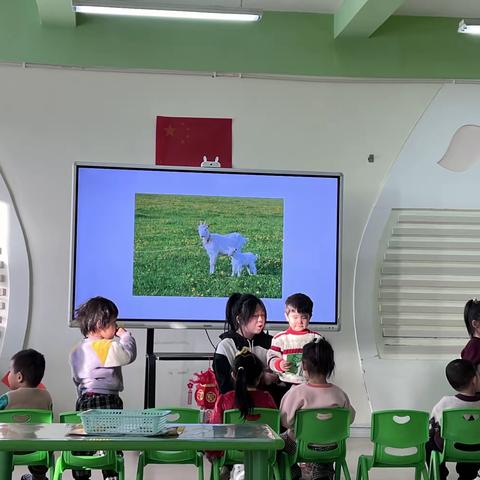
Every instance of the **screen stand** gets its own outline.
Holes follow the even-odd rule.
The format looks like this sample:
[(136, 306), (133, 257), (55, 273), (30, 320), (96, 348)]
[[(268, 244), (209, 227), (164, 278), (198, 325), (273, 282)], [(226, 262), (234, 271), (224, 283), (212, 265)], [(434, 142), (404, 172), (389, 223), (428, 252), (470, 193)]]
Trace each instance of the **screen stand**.
[(146, 347), (146, 357), (145, 380), (144, 405), (144, 408), (154, 408), (155, 404), (155, 391), (156, 363), (156, 359), (155, 355), (153, 351), (154, 345), (154, 328), (147, 328)]

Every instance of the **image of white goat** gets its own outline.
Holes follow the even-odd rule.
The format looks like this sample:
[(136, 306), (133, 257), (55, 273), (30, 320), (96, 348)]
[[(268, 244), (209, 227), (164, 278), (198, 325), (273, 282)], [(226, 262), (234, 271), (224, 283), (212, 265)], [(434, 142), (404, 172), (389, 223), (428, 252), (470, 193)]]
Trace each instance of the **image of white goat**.
[(209, 228), (207, 223), (201, 222), (198, 227), (198, 232), (202, 242), (202, 244), (206, 251), (209, 257), (210, 266), (209, 273), (213, 274), (215, 271), (216, 260), (219, 255), (229, 255), (232, 250), (240, 251), (248, 240), (244, 236), (237, 232), (234, 232), (226, 234), (210, 233)]
[(241, 252), (234, 248), (229, 249), (229, 254), (231, 258), (232, 270), (232, 276), (240, 277), (242, 271), (244, 266), (249, 274), (250, 275), (256, 275), (257, 273), (256, 263), (258, 256), (251, 252)]

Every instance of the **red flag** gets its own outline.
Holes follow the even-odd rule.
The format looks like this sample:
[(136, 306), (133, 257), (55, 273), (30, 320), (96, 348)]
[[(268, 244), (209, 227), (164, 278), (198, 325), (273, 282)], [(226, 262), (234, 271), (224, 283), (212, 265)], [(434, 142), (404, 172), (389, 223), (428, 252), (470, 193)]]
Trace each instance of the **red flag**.
[(207, 161), (214, 162), (217, 156), (221, 167), (232, 168), (232, 119), (216, 118), (205, 118), (171, 117), (158, 116), (156, 126), (156, 164), (187, 166), (201, 166), (205, 156)]

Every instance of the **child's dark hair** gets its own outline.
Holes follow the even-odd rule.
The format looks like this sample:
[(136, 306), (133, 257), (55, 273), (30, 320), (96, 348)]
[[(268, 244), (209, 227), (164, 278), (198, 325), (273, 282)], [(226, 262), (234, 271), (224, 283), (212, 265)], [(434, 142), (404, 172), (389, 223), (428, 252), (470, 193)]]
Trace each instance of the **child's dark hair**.
[(468, 332), (471, 337), (475, 334), (475, 330), (472, 324), (473, 320), (480, 321), (480, 301), (476, 299), (471, 299), (466, 302), (464, 309), (464, 321)]
[(477, 372), (475, 367), (473, 363), (467, 360), (461, 359), (457, 359), (448, 363), (445, 370), (446, 376), (449, 383), (456, 391), (461, 390), (467, 387), (473, 378), (476, 376)]
[(267, 316), (266, 309), (264, 304), (261, 299), (252, 294), (244, 294), (240, 296), (235, 304), (235, 308), (236, 312), (235, 321), (233, 325), (235, 331), (247, 324), (249, 320), (255, 313), (257, 306), (261, 306), (264, 311), (265, 315), (265, 322)]
[(40, 383), (43, 377), (45, 370), (45, 360), (44, 355), (33, 349), (26, 349), (18, 352), (11, 357), (13, 373), (21, 373), (26, 384), (31, 387), (37, 387)]
[(306, 372), (310, 374), (325, 375), (326, 378), (330, 377), (335, 367), (334, 354), (332, 346), (325, 338), (322, 337), (314, 341), (305, 344), (303, 348), (303, 358), (302, 356), (303, 367)]
[(106, 327), (116, 319), (118, 315), (118, 308), (112, 301), (103, 297), (98, 296), (90, 299), (79, 307), (75, 312), (75, 319), (78, 321), (81, 332), (85, 337), (90, 333)]
[(248, 387), (255, 388), (260, 381), (264, 370), (264, 366), (260, 359), (257, 356), (246, 349), (243, 349), (236, 357), (233, 364), (233, 373), (235, 377), (235, 403), (241, 414), (242, 418), (246, 418), (248, 414), (251, 414), (254, 407), (254, 404), (250, 394), (248, 391)]
[(287, 298), (285, 302), (285, 306), (288, 313), (289, 307), (294, 309), (300, 314), (308, 314), (311, 318), (313, 311), (313, 302), (310, 297), (305, 294), (301, 293), (295, 293)]
[(237, 304), (239, 299), (241, 298), (242, 294), (238, 292), (233, 292), (230, 296), (227, 301), (226, 305), (225, 314), (225, 320), (224, 331), (236, 331), (238, 328), (238, 323), (236, 319), (237, 313)]

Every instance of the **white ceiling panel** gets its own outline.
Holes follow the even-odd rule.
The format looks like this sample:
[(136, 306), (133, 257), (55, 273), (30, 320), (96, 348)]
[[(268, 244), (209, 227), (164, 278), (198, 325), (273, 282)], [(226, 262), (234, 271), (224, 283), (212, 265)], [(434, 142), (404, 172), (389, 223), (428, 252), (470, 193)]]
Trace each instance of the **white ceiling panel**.
[(396, 13), (400, 15), (437, 16), (463, 18), (480, 18), (480, 0), (406, 0), (405, 2)]
[[(244, 8), (257, 9), (268, 11), (289, 11), (302, 12), (325, 13), (334, 13), (338, 8), (343, 0), (148, 0), (148, 4), (168, 5), (180, 7), (181, 6), (208, 8), (209, 7), (237, 8), (243, 6)], [(135, 0), (119, 0), (129, 4), (135, 4)]]
[(249, 8), (258, 9), (269, 11), (291, 11), (302, 12), (325, 13), (334, 13), (338, 8), (342, 2), (342, 0), (244, 0), (243, 5)]

